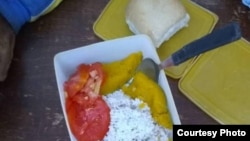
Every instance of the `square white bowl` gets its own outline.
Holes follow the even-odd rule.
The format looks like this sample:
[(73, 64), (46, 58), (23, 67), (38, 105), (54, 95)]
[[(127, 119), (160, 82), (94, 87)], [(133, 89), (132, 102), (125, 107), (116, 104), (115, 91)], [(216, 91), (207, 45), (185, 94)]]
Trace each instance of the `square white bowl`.
[[(64, 51), (59, 53), (54, 56), (54, 66), (59, 95), (63, 112), (68, 130), (71, 141), (75, 141), (76, 140), (72, 134), (70, 130), (67, 118), (65, 107), (65, 97), (64, 93), (63, 84), (76, 69), (79, 64), (84, 63), (93, 63), (98, 61), (101, 62), (110, 62), (122, 59), (126, 57), (130, 54), (136, 52), (141, 51), (143, 55), (143, 58), (151, 57), (155, 62), (160, 63), (160, 60), (155, 48), (151, 40), (148, 36), (144, 35), (131, 35), (133, 36), (126, 37), (110, 40), (100, 42), (70, 50)], [(173, 123), (177, 125), (177, 124), (181, 124), (177, 110), (175, 104), (169, 85), (167, 79), (163, 70), (161, 70), (159, 78), (159, 84), (163, 89), (166, 95), (168, 104), (167, 106), (169, 109)]]

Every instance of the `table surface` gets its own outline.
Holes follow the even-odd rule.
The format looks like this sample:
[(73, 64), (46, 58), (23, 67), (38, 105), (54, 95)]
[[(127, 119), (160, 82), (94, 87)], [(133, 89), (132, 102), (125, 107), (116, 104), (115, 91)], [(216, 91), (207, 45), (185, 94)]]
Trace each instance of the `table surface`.
[[(63, 116), (57, 88), (53, 64), (53, 57), (58, 52), (98, 42), (102, 40), (95, 35), (92, 28), (94, 23), (103, 9), (109, 1), (109, 0), (78, 0), (64, 0), (53, 12), (40, 18), (35, 22), (26, 24), (21, 30), (17, 37), (13, 60), (9, 71), (9, 75), (6, 81), (0, 83), (0, 95), (3, 99), (0, 104), (0, 139), (4, 141), (28, 141), (69, 141), (68, 133)], [(242, 36), (246, 39), (250, 41), (250, 31), (248, 27), (250, 24), (250, 9), (244, 6), (240, 0), (193, 0), (193, 1), (206, 8), (218, 15), (219, 20), (215, 27), (216, 28), (229, 22), (234, 21), (239, 21), (242, 31)], [(178, 80), (174, 79), (168, 78), (169, 82), (174, 98), (180, 117), (182, 124), (219, 124), (196, 106), (181, 93), (178, 88)]]

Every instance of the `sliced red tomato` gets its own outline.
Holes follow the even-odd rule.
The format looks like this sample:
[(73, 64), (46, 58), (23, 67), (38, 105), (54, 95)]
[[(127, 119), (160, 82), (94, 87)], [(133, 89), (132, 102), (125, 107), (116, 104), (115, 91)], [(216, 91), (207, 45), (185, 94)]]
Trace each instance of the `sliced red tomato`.
[(102, 64), (97, 62), (98, 63), (91, 64), (89, 67), (89, 77), (87, 81), (82, 90), (84, 92), (89, 94), (91, 96), (89, 97), (94, 97), (99, 94), (100, 88), (105, 78), (105, 74), (102, 68)]
[(72, 74), (70, 78), (64, 83), (64, 90), (67, 94), (67, 96), (72, 97), (78, 92), (79, 92), (87, 81), (89, 76), (89, 66), (84, 64), (80, 64), (82, 65), (79, 65), (76, 72)]
[[(72, 132), (78, 141), (93, 141), (102, 140), (107, 133), (110, 122), (110, 109), (106, 103), (99, 94), (99, 91), (105, 77), (105, 74), (102, 68), (102, 63), (95, 63), (90, 65), (83, 65), (83, 64), (79, 66), (77, 72), (73, 74), (65, 84), (65, 91), (70, 95), (66, 99), (66, 108), (69, 124)], [(85, 74), (89, 74), (86, 77)]]
[(98, 62), (88, 65), (84, 64), (79, 65), (76, 72), (70, 76), (70, 77), (64, 84), (64, 89), (67, 94), (69, 97), (73, 97), (77, 92), (82, 91), (80, 90), (87, 92), (85, 93), (90, 93), (94, 92), (95, 94), (99, 94), (100, 87), (103, 82), (105, 79), (105, 74), (103, 70), (102, 69), (102, 64)]
[(81, 101), (83, 100), (83, 105), (80, 104), (75, 102), (72, 102), (68, 109), (67, 114), (68, 112), (68, 118), (70, 127), (72, 132), (78, 141), (95, 141), (102, 140), (106, 134), (107, 133), (110, 121), (110, 110), (109, 108), (103, 99), (99, 96), (93, 101), (93, 99), (89, 98), (86, 94), (84, 99), (79, 97), (75, 98), (79, 100), (76, 101)]

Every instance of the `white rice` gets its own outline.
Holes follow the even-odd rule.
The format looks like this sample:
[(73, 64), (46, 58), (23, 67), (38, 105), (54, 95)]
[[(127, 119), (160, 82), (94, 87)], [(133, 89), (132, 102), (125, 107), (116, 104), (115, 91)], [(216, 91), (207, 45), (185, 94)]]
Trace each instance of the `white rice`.
[(150, 109), (146, 103), (143, 104), (146, 106), (139, 106), (144, 102), (138, 99), (132, 99), (126, 95), (124, 94), (122, 90), (118, 90), (113, 93), (106, 96), (104, 96), (104, 100), (106, 101), (109, 106), (111, 110), (110, 112), (111, 116), (111, 122), (109, 128), (109, 130), (103, 141), (167, 141), (169, 136), (171, 133), (171, 131), (160, 126), (154, 121), (151, 115), (150, 110)]

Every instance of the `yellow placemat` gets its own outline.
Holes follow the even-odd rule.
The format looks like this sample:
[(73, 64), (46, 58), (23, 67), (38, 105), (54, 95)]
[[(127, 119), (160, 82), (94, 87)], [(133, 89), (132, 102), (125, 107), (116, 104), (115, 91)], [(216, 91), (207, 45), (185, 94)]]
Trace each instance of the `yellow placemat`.
[(250, 44), (243, 38), (239, 40), (224, 46), (201, 55), (197, 58), (189, 69), (185, 74), (179, 81), (179, 88), (182, 92), (185, 95), (193, 102), (197, 105), (204, 111), (220, 123), (223, 124), (250, 124), (250, 57)]
[[(186, 8), (188, 13), (189, 13), (191, 18), (189, 24), (189, 26), (183, 29), (177, 33), (169, 40), (162, 44), (157, 51), (161, 60), (166, 58), (175, 51), (179, 49), (186, 44), (210, 32), (211, 32), (218, 20), (217, 15), (200, 6), (189, 0), (181, 0), (183, 4)], [(99, 17), (95, 22), (93, 29), (96, 35), (105, 40), (123, 37), (125, 36), (134, 35), (129, 29), (125, 21), (125, 10), (129, 0), (111, 0), (105, 8)], [(189, 65), (194, 59), (190, 59), (190, 60), (178, 66), (167, 69), (165, 71), (167, 75), (173, 78), (180, 78), (183, 74)]]

